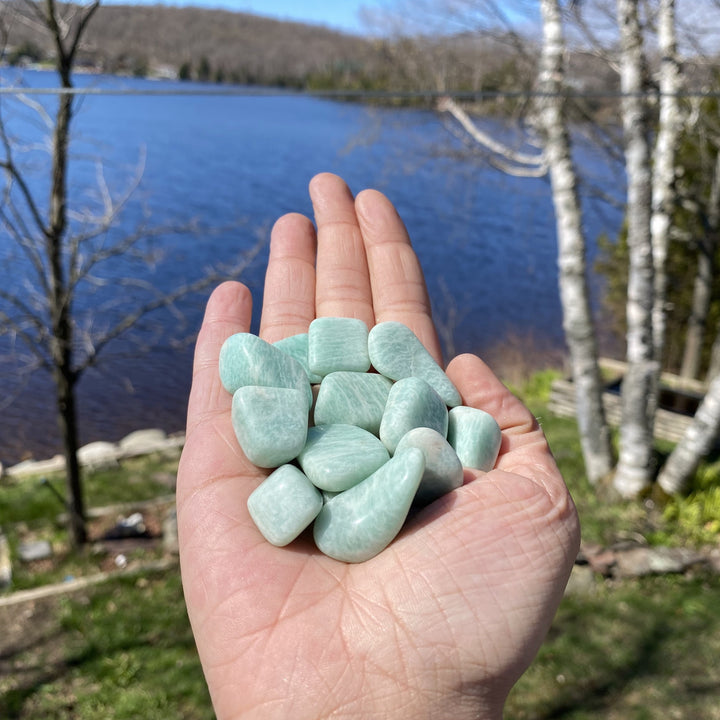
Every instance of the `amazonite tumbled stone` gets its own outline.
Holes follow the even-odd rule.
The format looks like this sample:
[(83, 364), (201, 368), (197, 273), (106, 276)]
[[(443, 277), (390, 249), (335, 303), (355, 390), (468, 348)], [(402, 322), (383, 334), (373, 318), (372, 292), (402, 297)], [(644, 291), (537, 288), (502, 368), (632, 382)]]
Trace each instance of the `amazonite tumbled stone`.
[(379, 439), (368, 431), (353, 425), (338, 424), (334, 425), (319, 425), (309, 429), (306, 443), (297, 459), (303, 471), (315, 486), (322, 490), (337, 492), (346, 490), (368, 477), (390, 459), (388, 451)]
[(311, 322), (308, 333), (308, 364), (311, 372), (323, 376), (336, 371), (367, 372), (370, 367), (367, 343), (368, 339), (368, 329), (365, 323), (359, 319), (336, 317), (321, 317)]
[(320, 386), (314, 410), (314, 421), (315, 425), (340, 423), (355, 425), (377, 435), (379, 430), (388, 395), (393, 384), (391, 380), (381, 375), (373, 373), (343, 372), (334, 372), (324, 377)]
[(307, 374), (300, 363), (277, 347), (250, 333), (237, 333), (227, 338), (221, 348), (219, 356), (219, 372), (221, 381), (226, 390), (231, 393), (244, 386), (260, 386), (298, 389), (304, 392), (309, 406), (312, 401), (312, 393)]
[(306, 393), (297, 389), (253, 386), (245, 386), (240, 388), (233, 394), (231, 418), (233, 427), (239, 443), (247, 458), (255, 465), (265, 468), (278, 467), (293, 460), (304, 447), (307, 435), (309, 408)]
[(425, 469), (413, 503), (418, 506), (425, 506), (463, 484), (463, 469), (461, 461), (453, 448), (442, 435), (435, 430), (424, 427), (419, 427), (411, 430), (403, 436), (398, 444), (395, 453), (399, 454), (410, 447), (418, 448), (423, 452), (425, 460)]
[(406, 518), (424, 470), (424, 455), (418, 448), (409, 448), (391, 459), (364, 481), (328, 500), (315, 520), (313, 534), (317, 547), (328, 556), (346, 562), (363, 562), (378, 554), (392, 541), (400, 530)]
[(412, 376), (422, 378), (431, 385), (449, 407), (461, 405), (462, 401), (460, 394), (445, 373), (411, 330), (400, 322), (387, 321), (378, 324), (370, 330), (368, 338), (368, 350), (372, 366), (380, 373), (394, 380)]
[(279, 547), (285, 546), (297, 537), (315, 518), (322, 508), (323, 500), (321, 493), (298, 468), (292, 465), (283, 465), (270, 474), (250, 495), (247, 502), (249, 512), (257, 527), (268, 542)]
[(488, 471), (493, 468), (498, 455), (501, 443), (501, 431), (496, 421), (490, 414), (475, 408), (462, 406), (453, 408), (449, 411), (448, 441), (455, 450), (463, 466)]
[(390, 390), (381, 422), (379, 434), (380, 438), (391, 454), (395, 452), (396, 447), (401, 438), (409, 431), (418, 427), (427, 427), (435, 430), (445, 438), (448, 427), (448, 410), (443, 400), (427, 382), (417, 377), (407, 377), (396, 382)]
[(321, 383), (322, 377), (310, 371), (308, 363), (308, 333), (301, 333), (284, 338), (273, 343), (275, 347), (280, 349), (299, 362), (308, 375), (308, 379), (311, 384)]

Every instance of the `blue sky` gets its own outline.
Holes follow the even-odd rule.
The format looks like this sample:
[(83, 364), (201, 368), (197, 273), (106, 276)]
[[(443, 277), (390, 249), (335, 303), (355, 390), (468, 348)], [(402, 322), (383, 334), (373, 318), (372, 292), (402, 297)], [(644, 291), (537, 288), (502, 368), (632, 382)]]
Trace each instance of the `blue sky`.
[[(180, 6), (189, 5), (243, 11), (283, 19), (287, 19), (325, 25), (349, 32), (362, 33), (366, 30), (363, 26), (359, 16), (359, 11), (362, 6), (370, 8), (388, 5), (387, 0), (160, 0), (160, 4)], [(105, 0), (105, 4), (157, 4), (159, 0)]]

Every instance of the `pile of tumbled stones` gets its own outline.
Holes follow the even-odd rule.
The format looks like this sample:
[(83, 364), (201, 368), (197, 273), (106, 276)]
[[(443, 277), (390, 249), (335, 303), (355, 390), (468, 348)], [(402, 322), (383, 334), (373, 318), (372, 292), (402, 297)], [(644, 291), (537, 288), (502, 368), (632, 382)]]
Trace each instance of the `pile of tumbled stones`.
[(345, 562), (363, 562), (385, 549), (400, 531), (412, 505), (426, 505), (463, 484), (463, 466), (487, 471), (493, 467), (500, 447), (501, 431), (491, 415), (478, 409), (463, 406), (459, 392), (413, 332), (400, 322), (383, 322), (370, 329), (359, 319), (326, 317), (313, 320), (307, 332), (271, 344), (248, 332), (231, 335), (220, 348), (219, 371), (223, 387), (232, 394), (232, 424), (240, 446), (248, 459), (258, 467), (275, 469), (250, 495), (247, 510), (264, 537), (275, 546), (286, 546), (312, 524), (315, 543), (324, 554)]

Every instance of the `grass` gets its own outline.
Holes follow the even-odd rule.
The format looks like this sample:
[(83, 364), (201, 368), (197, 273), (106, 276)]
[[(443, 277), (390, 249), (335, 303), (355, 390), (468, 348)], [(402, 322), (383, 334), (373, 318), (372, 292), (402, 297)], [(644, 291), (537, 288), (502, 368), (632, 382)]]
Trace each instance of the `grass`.
[(720, 664), (720, 595), (716, 578), (708, 576), (667, 576), (599, 585), (595, 596), (568, 596), (562, 603), (550, 633), (536, 660), (511, 693), (506, 712), (507, 720), (641, 720), (659, 718), (710, 720), (720, 718)]
[[(120, 577), (73, 595), (36, 604), (32, 610), (0, 610), (0, 680), (0, 717), (13, 719), (88, 720), (98, 718), (213, 718), (212, 711), (185, 611), (177, 569), (134, 577)], [(539, 656), (511, 693), (505, 714), (509, 720), (644, 720), (648, 718), (720, 719), (720, 589), (717, 576), (698, 573), (620, 581), (597, 579), (590, 593), (565, 597)], [(720, 463), (711, 460), (701, 467), (692, 495), (682, 501), (648, 497), (644, 502), (619, 501), (591, 487), (584, 476), (575, 421), (549, 416), (545, 405), (553, 372), (534, 375), (521, 391), (543, 426), (580, 512), (584, 541), (608, 545), (622, 538), (643, 536), (648, 542), (688, 545), (718, 541), (720, 496), (717, 492)], [(168, 492), (161, 475), (175, 471), (173, 462), (145, 459), (86, 477), (89, 506), (148, 498)], [(61, 532), (54, 521), (60, 506), (47, 490), (26, 481), (0, 486), (0, 521), (7, 530), (20, 521), (34, 532)], [(31, 611), (33, 615), (12, 635), (12, 619)], [(659, 446), (658, 453), (668, 453), (669, 447)]]
[[(148, 457), (129, 458), (115, 467), (83, 473), (83, 480), (86, 505), (91, 508), (105, 505), (146, 500), (170, 492), (163, 476), (176, 473), (177, 460), (155, 455)], [(64, 508), (60, 498), (46, 485), (50, 484), (61, 495), (66, 494), (62, 475), (50, 475), (45, 477), (36, 477), (17, 480), (5, 478), (0, 482), (0, 527), (19, 522), (42, 525), (54, 521)]]
[(0, 717), (9, 719), (88, 720), (97, 718), (120, 720), (165, 720), (169, 718), (200, 720), (213, 718), (210, 702), (185, 611), (179, 575), (176, 570), (134, 578), (119, 578), (88, 591), (53, 601), (35, 612), (29, 638), (24, 634), (11, 657), (11, 673), (5, 670), (5, 652), (0, 652)]

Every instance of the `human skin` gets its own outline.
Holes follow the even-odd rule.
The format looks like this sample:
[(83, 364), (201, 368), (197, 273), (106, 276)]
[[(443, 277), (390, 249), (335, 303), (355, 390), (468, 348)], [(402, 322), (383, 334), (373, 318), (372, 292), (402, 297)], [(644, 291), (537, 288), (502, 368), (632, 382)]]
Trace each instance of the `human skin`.
[[(502, 444), (496, 468), (487, 473), (466, 469), (463, 486), (414, 514), (391, 545), (377, 556), (360, 564), (343, 564), (319, 553), (306, 534), (283, 549), (264, 541), (247, 512), (246, 498), (267, 474), (247, 461), (235, 438), (230, 419), (231, 396), (220, 385), (217, 356), (224, 340), (233, 333), (250, 331), (252, 297), (244, 284), (228, 282), (218, 287), (209, 300), (197, 342), (185, 445), (178, 472), (177, 503), (182, 580), (189, 617), (217, 717), (298, 720), (328, 718), (500, 718), (507, 694), (535, 656), (559, 604), (579, 545), (579, 526), (574, 506), (536, 419), (476, 355), (458, 355), (445, 369), (467, 404), (493, 414), (502, 429)], [(325, 173), (312, 179), (310, 189), (317, 229), (308, 218), (294, 213), (281, 217), (273, 227), (259, 334), (270, 342), (305, 331), (316, 316), (359, 317), (370, 327), (381, 321), (399, 321), (411, 328), (440, 363), (441, 353), (421, 270), (402, 221), (386, 196), (366, 189), (354, 197), (339, 177)]]

